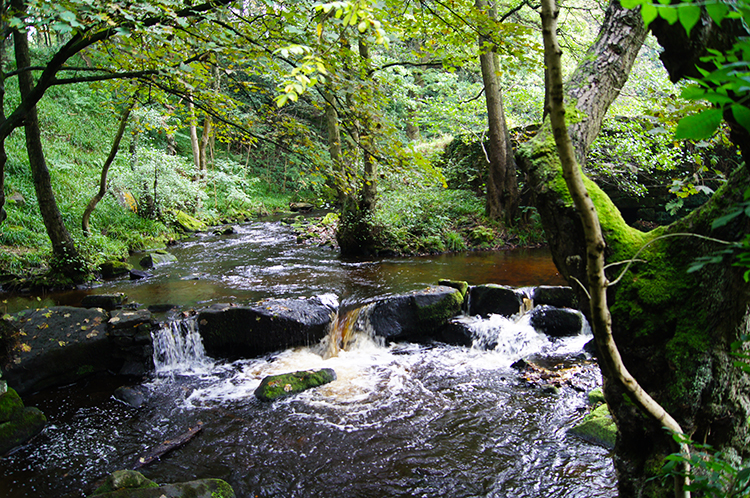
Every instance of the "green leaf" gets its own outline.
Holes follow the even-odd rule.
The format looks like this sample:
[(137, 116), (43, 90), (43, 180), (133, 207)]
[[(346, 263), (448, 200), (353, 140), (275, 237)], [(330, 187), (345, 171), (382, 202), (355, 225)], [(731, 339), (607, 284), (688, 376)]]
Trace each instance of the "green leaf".
[(700, 6), (692, 4), (683, 4), (678, 7), (677, 11), (680, 22), (686, 31), (687, 35), (689, 36), (692, 28), (696, 25), (700, 18), (701, 14), (701, 10)]
[(642, 4), (645, 5), (650, 2), (647, 0), (621, 0), (621, 4), (623, 8), (630, 9), (636, 8), (638, 6)]
[(696, 100), (701, 99), (705, 95), (706, 91), (705, 89), (697, 85), (689, 85), (691, 86), (684, 87), (681, 93), (681, 98), (688, 100)]
[(744, 128), (748, 131), (750, 131), (750, 109), (742, 105), (738, 104), (735, 104), (731, 106), (732, 113), (737, 122)]
[(649, 3), (645, 3), (642, 5), (641, 12), (645, 26), (648, 27), (653, 20), (655, 20), (658, 15), (657, 8), (653, 4)]
[(693, 115), (687, 116), (679, 121), (675, 134), (676, 139), (687, 139), (700, 140), (710, 138), (718, 127), (722, 120), (722, 109), (709, 109)]
[(708, 3), (705, 7), (708, 13), (711, 18), (716, 24), (720, 25), (722, 21), (726, 16), (730, 8), (725, 3), (719, 2), (715, 3)]
[(712, 223), (712, 229), (716, 229), (725, 225), (735, 218), (743, 213), (743, 209), (735, 209), (727, 214), (715, 219)]
[(671, 25), (675, 24), (678, 20), (678, 12), (676, 8), (669, 6), (660, 5), (657, 8), (660, 16), (664, 19)]

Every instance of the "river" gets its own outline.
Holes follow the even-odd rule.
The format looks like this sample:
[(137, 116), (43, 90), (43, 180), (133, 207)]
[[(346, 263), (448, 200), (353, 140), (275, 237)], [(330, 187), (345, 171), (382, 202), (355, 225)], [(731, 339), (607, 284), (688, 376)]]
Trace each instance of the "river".
[[(226, 479), (241, 497), (608, 497), (617, 495), (610, 452), (568, 434), (568, 429), (586, 412), (586, 391), (599, 383), (598, 367), (579, 353), (588, 335), (553, 341), (539, 336), (521, 319), (481, 324), (498, 337), (499, 347), (490, 351), (445, 345), (380, 344), (364, 336), (354, 348), (324, 361), (314, 345), (230, 363), (193, 354), (171, 364), (158, 364), (155, 376), (136, 386), (148, 396), (145, 406), (135, 410), (111, 398), (121, 379), (101, 377), (26, 397), (25, 404), (43, 409), (51, 423), (32, 443), (3, 458), (0, 488), (4, 497), (80, 497), (91, 491), (91, 484), (114, 470), (131, 467), (148, 449), (202, 422), (204, 429), (193, 441), (141, 470), (156, 482), (173, 482), (210, 477)], [(442, 278), (468, 280), (472, 285), (491, 282), (519, 286), (562, 283), (545, 251), (485, 252), (415, 258), (392, 258), (375, 261), (341, 261), (333, 250), (299, 244), (289, 228), (274, 222), (236, 226), (234, 235), (198, 235), (169, 249), (179, 261), (153, 269), (153, 278), (143, 281), (110, 281), (94, 289), (40, 297), (42, 304), (74, 304), (85, 293), (125, 292), (132, 302), (193, 307), (221, 302), (329, 294), (348, 304), (371, 296), (419, 289)], [(334, 383), (267, 405), (251, 395), (264, 375), (318, 367), (332, 367), (339, 377)], [(530, 357), (576, 370), (574, 382), (556, 390), (525, 382), (510, 365), (517, 358)], [(35, 296), (10, 305), (39, 305)]]

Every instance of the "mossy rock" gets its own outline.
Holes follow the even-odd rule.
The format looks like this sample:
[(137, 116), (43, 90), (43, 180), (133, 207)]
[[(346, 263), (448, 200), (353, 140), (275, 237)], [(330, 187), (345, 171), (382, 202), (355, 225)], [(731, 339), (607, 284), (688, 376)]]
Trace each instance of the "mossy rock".
[(25, 408), (14, 416), (12, 420), (0, 424), (0, 456), (13, 448), (26, 442), (43, 430), (47, 422), (45, 415), (37, 408), (30, 407)]
[(597, 387), (589, 392), (587, 396), (588, 396), (588, 400), (591, 405), (594, 406), (607, 402), (605, 400), (603, 391), (601, 387)]
[(161, 486), (142, 488), (125, 488), (109, 492), (91, 495), (92, 498), (210, 498), (235, 498), (236, 495), (230, 485), (224, 481), (219, 479), (203, 479), (184, 483), (166, 484)]
[(164, 250), (157, 250), (149, 253), (140, 259), (139, 263), (142, 268), (146, 269), (150, 268), (164, 264), (171, 263), (177, 261), (176, 257), (170, 253)]
[(177, 226), (182, 230), (186, 232), (196, 232), (201, 231), (206, 229), (206, 224), (184, 212), (179, 210), (171, 211), (174, 217), (174, 221)]
[(459, 290), (464, 300), (469, 290), (469, 285), (467, 281), (445, 280), (439, 280), (438, 285), (450, 287)]
[(118, 470), (107, 477), (102, 485), (97, 488), (91, 496), (95, 496), (123, 489), (159, 488), (158, 484), (148, 479), (139, 472), (131, 470)]
[(99, 295), (95, 294), (84, 296), (81, 303), (82, 307), (89, 308), (101, 308), (110, 311), (122, 307), (123, 303), (126, 301), (127, 297), (124, 293), (115, 293), (113, 294), (103, 294)]
[(575, 426), (569, 431), (573, 434), (583, 439), (592, 443), (597, 444), (609, 449), (613, 449), (614, 447), (617, 435), (617, 428), (610, 413), (608, 405), (602, 404), (588, 414)]
[(131, 269), (132, 269), (132, 265), (125, 262), (113, 260), (105, 262), (100, 265), (100, 271), (103, 278), (112, 278), (128, 274)]
[(8, 388), (6, 392), (0, 396), (0, 423), (8, 422), (17, 417), (24, 409), (24, 405), (20, 397), (14, 389)]
[(324, 368), (326, 369), (302, 371), (265, 377), (254, 393), (256, 397), (262, 401), (271, 401), (298, 393), (302, 391), (332, 382), (337, 378), (335, 371), (329, 368)]

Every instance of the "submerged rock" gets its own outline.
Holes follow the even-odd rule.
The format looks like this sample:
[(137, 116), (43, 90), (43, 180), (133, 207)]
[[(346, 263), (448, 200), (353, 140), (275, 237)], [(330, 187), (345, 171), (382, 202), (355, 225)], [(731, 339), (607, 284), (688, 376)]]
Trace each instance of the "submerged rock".
[(233, 358), (260, 356), (267, 353), (292, 347), (315, 344), (325, 337), (334, 310), (321, 302), (317, 297), (308, 299), (283, 299), (263, 301), (253, 306), (216, 306), (200, 311), (197, 318), (198, 327), (207, 355)]
[(522, 309), (523, 303), (523, 294), (511, 287), (494, 284), (485, 284), (471, 287), (469, 293), (469, 307), (468, 311), (469, 315), (480, 315), (485, 317), (491, 314), (496, 314), (508, 317), (519, 314)]
[(46, 417), (39, 409), (31, 407), (25, 407), (20, 397), (14, 389), (8, 388), (6, 392), (0, 395), (0, 456), (13, 448), (24, 443), (43, 430), (47, 421)]
[(295, 372), (265, 377), (254, 393), (256, 397), (262, 401), (271, 401), (298, 393), (308, 389), (320, 386), (335, 381), (337, 378), (335, 371), (329, 368), (325, 368), (320, 370), (299, 371)]
[(113, 396), (118, 400), (128, 405), (133, 408), (140, 408), (145, 401), (145, 397), (142, 391), (136, 388), (125, 386), (121, 386), (114, 391)]

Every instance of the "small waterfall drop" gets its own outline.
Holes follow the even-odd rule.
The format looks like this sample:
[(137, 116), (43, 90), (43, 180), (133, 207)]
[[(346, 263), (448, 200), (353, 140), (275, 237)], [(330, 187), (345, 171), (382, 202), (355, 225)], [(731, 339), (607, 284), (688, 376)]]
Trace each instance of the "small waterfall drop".
[(334, 315), (330, 325), (328, 334), (321, 343), (318, 352), (324, 359), (327, 359), (338, 356), (340, 351), (354, 349), (359, 344), (364, 342), (369, 343), (377, 342), (372, 328), (368, 326), (367, 317), (372, 306), (366, 305), (347, 311), (342, 315), (340, 311)]
[(194, 316), (186, 319), (169, 321), (163, 324), (161, 328), (153, 334), (153, 360), (157, 375), (194, 374), (200, 374), (208, 372), (213, 366), (212, 360), (206, 356), (201, 337), (198, 332), (197, 322)]

